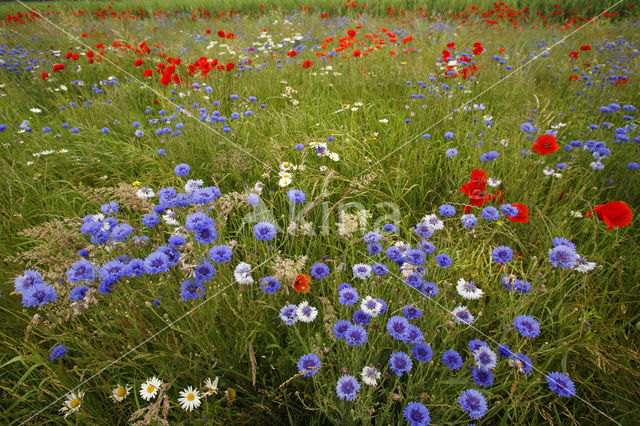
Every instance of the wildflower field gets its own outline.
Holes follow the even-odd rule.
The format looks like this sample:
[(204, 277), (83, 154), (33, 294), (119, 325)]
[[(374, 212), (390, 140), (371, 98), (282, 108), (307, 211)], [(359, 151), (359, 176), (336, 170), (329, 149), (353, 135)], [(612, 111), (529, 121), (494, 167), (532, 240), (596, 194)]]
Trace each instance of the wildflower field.
[(0, 5), (0, 260), (0, 367), (0, 424), (241, 424), (252, 425), (637, 424), (640, 414), (640, 236), (636, 214), (640, 204), (640, 48), (639, 1), (451, 1), (413, 2), (300, 1), (11, 2)]

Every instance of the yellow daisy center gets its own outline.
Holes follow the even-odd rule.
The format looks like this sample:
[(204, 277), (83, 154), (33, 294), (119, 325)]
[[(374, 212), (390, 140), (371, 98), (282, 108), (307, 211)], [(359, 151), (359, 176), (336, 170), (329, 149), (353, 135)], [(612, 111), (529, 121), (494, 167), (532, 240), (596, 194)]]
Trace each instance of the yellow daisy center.
[(80, 404), (81, 402), (79, 398), (76, 398), (72, 400), (69, 405), (70, 405), (70, 408), (73, 409), (77, 408)]
[(126, 393), (126, 389), (124, 388), (119, 388), (116, 393), (118, 397), (124, 397), (124, 396)]
[(156, 388), (152, 385), (148, 385), (147, 389), (146, 389), (148, 393), (153, 393), (155, 389)]
[(193, 401), (195, 399), (195, 395), (193, 393), (189, 393), (191, 394), (188, 394), (186, 398), (187, 398), (188, 401)]

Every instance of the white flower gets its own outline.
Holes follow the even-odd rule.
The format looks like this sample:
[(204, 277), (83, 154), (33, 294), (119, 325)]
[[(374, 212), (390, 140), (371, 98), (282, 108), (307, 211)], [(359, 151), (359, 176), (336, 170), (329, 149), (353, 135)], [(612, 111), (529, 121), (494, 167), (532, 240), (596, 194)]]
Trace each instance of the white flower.
[(383, 306), (378, 300), (369, 295), (365, 297), (362, 301), (360, 306), (363, 312), (372, 317), (377, 317), (381, 313)]
[(116, 402), (120, 402), (124, 400), (128, 396), (130, 391), (132, 387), (127, 385), (123, 386), (120, 385), (120, 384), (116, 384), (118, 385), (112, 390), (111, 400), (112, 399)]
[(179, 222), (177, 221), (178, 215), (170, 209), (169, 208), (163, 216), (162, 215), (163, 220), (167, 225), (174, 226), (179, 226)]
[(477, 287), (473, 281), (467, 281), (463, 278), (459, 278), (456, 289), (459, 295), (465, 299), (470, 300), (476, 300), (483, 296), (483, 291)]
[(468, 310), (466, 306), (457, 306), (451, 313), (455, 318), (456, 324), (465, 324), (470, 325), (474, 323), (474, 318)]
[(487, 184), (492, 187), (496, 187), (500, 185), (502, 181), (495, 178), (490, 178), (487, 180)]
[(584, 273), (588, 272), (592, 270), (596, 267), (596, 263), (594, 262), (590, 262), (585, 258), (581, 257), (583, 256), (578, 255), (577, 265), (573, 269), (578, 271)]
[(180, 397), (178, 401), (183, 409), (187, 411), (191, 411), (195, 408), (199, 407), (201, 403), (200, 395), (197, 389), (194, 389), (190, 386), (184, 390), (180, 392)]
[(84, 392), (81, 391), (77, 394), (71, 392), (66, 395), (66, 399), (63, 405), (59, 412), (65, 412), (64, 416), (65, 418), (70, 414), (78, 411), (81, 405), (83, 396), (84, 396)]
[(440, 220), (438, 216), (434, 214), (429, 214), (431, 215), (427, 215), (423, 218), (423, 222), (427, 222), (428, 226), (433, 230), (440, 230), (444, 229), (444, 223)]
[(299, 321), (310, 323), (317, 317), (318, 313), (317, 308), (310, 306), (308, 302), (304, 301), (298, 305), (296, 312), (296, 316)]
[(152, 378), (147, 380), (145, 383), (141, 384), (141, 387), (139, 393), (142, 399), (148, 401), (156, 397), (159, 389), (163, 385), (162, 381), (153, 376)]
[(280, 169), (284, 171), (289, 170), (292, 166), (292, 164), (288, 162), (284, 162), (280, 163)]
[(251, 266), (244, 262), (240, 262), (236, 267), (234, 271), (234, 278), (239, 284), (246, 285), (253, 283), (253, 279), (250, 274), (251, 270)]
[(388, 119), (384, 118), (382, 119), (380, 119), (379, 122), (384, 124), (388, 123)]
[(322, 172), (324, 172), (328, 170), (328, 167), (323, 165), (319, 167), (319, 170)]
[(154, 197), (155, 195), (154, 191), (150, 188), (145, 186), (142, 186), (136, 193), (137, 198), (145, 199)]
[(279, 180), (278, 185), (281, 187), (285, 187), (291, 184), (292, 183), (292, 179), (289, 177), (281, 177)]
[(543, 173), (548, 176), (553, 175), (554, 173), (554, 169), (551, 167), (547, 167), (543, 169)]
[(497, 355), (487, 346), (481, 346), (473, 352), (476, 366), (480, 368), (487, 370), (491, 370), (497, 368)]
[(361, 374), (362, 378), (362, 381), (366, 384), (371, 386), (375, 386), (377, 384), (377, 380), (380, 378), (381, 374), (375, 367), (364, 366)]
[(34, 113), (41, 113), (41, 109), (37, 108), (33, 107), (35, 108), (31, 108), (30, 111)]
[(331, 160), (336, 161), (336, 162), (340, 160), (340, 158), (338, 154), (334, 152), (330, 153), (328, 155)]
[(213, 394), (217, 394), (218, 392), (218, 383), (219, 379), (217, 376), (213, 382), (210, 378), (207, 378), (204, 385), (205, 389), (204, 396), (206, 397)]
[(197, 180), (189, 179), (186, 183), (184, 187), (185, 191), (185, 193), (190, 194), (195, 190), (199, 188), (203, 184), (203, 180), (199, 179)]
[(582, 218), (583, 216), (581, 212), (577, 211), (570, 210), (570, 216), (574, 217), (575, 218)]

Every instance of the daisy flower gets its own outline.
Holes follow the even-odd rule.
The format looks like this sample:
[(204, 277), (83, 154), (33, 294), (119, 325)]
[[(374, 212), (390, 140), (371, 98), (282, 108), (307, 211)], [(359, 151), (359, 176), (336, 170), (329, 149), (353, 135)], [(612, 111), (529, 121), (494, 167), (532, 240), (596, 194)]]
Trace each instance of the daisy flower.
[(459, 278), (456, 289), (459, 295), (465, 299), (470, 300), (476, 300), (482, 297), (484, 291), (477, 287), (473, 281), (467, 281), (463, 278)]
[(65, 412), (64, 416), (65, 418), (70, 414), (78, 411), (81, 405), (83, 396), (84, 396), (84, 392), (79, 391), (76, 395), (74, 392), (71, 392), (66, 395), (66, 399), (63, 405), (59, 412)]
[(203, 396), (206, 397), (218, 393), (218, 383), (219, 379), (217, 376), (213, 381), (209, 378), (206, 379), (204, 385), (205, 390)]
[(163, 384), (162, 381), (153, 376), (152, 378), (147, 380), (146, 382), (142, 384), (139, 393), (144, 400), (149, 401), (157, 396), (158, 390)]
[(186, 411), (191, 411), (195, 408), (197, 408), (200, 406), (201, 402), (200, 394), (197, 389), (193, 389), (190, 385), (189, 387), (180, 392), (180, 397), (178, 401), (181, 407)]
[(121, 402), (125, 399), (127, 398), (132, 387), (127, 385), (123, 386), (122, 386), (118, 383), (116, 387), (112, 390), (112, 393), (111, 398), (116, 402)]
[(368, 366), (364, 366), (361, 374), (362, 380), (365, 384), (372, 386), (376, 386), (377, 382), (380, 378), (381, 374), (376, 368)]

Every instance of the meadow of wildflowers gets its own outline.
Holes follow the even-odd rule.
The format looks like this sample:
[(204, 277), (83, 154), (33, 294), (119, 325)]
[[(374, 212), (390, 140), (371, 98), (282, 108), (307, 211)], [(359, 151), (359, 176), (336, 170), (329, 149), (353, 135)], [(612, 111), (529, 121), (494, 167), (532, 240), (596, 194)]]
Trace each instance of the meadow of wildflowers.
[(636, 217), (640, 199), (639, 2), (494, 2), (435, 1), (428, 7), (409, 1), (369, 5), (352, 0), (305, 5), (294, 0), (269, 3), (241, 0), (212, 7), (209, 3), (154, 2), (11, 3), (0, 6), (0, 48), (1, 276), (0, 422), (4, 424), (582, 424), (634, 424), (640, 416), (640, 288), (640, 237)]

